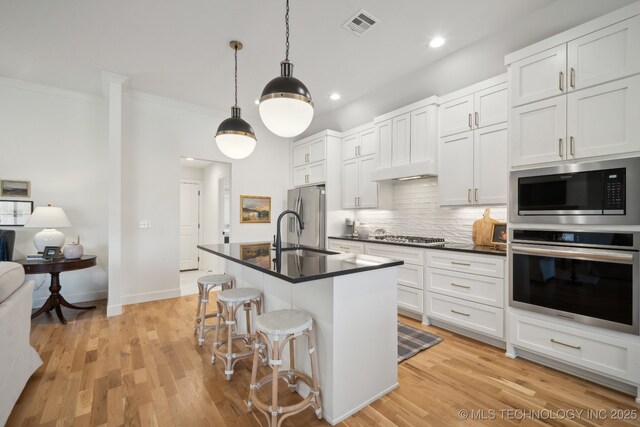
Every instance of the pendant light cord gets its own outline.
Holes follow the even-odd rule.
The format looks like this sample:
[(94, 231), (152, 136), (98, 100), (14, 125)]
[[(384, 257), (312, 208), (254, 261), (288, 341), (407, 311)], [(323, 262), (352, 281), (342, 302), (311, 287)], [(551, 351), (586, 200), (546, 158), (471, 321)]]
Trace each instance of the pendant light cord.
[(286, 12), (285, 16), (286, 30), (286, 51), (285, 60), (288, 61), (289, 57), (289, 0), (286, 0)]
[(238, 55), (238, 49), (237, 44), (234, 48), (235, 54), (234, 53), (235, 59), (235, 105), (237, 108), (238, 104), (238, 100), (237, 102), (238, 96), (238, 66), (237, 68), (238, 59), (237, 61)]

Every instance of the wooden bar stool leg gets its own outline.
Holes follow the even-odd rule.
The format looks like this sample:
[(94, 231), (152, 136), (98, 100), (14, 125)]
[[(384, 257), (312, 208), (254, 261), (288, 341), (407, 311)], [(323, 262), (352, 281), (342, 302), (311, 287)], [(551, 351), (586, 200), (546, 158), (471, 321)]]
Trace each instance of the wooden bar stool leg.
[(295, 391), (297, 387), (297, 380), (295, 372), (295, 342), (296, 338), (294, 337), (289, 340), (288, 344), (290, 355), (290, 365), (289, 370), (287, 376), (287, 383), (289, 388)]

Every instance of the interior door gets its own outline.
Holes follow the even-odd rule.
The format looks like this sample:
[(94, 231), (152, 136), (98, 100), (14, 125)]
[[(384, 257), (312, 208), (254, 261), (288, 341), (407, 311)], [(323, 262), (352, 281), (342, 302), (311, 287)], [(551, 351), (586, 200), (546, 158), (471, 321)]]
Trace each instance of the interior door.
[(199, 224), (200, 192), (200, 184), (189, 182), (180, 182), (180, 270), (197, 270), (199, 266), (198, 253), (197, 245), (199, 244)]

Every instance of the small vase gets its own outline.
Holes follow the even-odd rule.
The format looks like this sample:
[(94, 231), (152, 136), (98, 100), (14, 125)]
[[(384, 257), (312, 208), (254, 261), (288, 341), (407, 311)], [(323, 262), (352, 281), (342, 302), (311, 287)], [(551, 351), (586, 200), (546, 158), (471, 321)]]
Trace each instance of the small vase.
[(63, 247), (63, 254), (66, 260), (67, 259), (80, 259), (82, 256), (84, 252), (83, 246), (81, 244), (77, 243), (70, 243), (72, 244), (68, 244)]

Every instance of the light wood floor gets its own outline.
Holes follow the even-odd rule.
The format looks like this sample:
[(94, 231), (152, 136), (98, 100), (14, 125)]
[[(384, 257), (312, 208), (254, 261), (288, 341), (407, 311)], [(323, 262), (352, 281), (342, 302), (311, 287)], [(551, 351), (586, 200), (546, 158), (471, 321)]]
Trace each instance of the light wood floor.
[[(196, 296), (180, 298), (129, 306), (122, 316), (106, 319), (104, 302), (99, 302), (99, 309), (89, 312), (65, 311), (69, 324), (64, 326), (51, 316), (43, 315), (33, 321), (31, 340), (45, 363), (29, 381), (8, 422), (8, 426), (126, 425), (197, 426), (250, 426), (267, 425), (261, 414), (247, 413), (245, 404), (248, 392), (250, 362), (239, 362), (231, 382), (225, 382), (222, 365), (210, 365), (209, 345), (198, 347), (191, 328)], [(434, 327), (425, 327), (412, 320), (402, 320), (443, 337), (443, 342), (399, 365), (399, 388), (340, 424), (344, 426), (369, 426), (544, 425), (543, 421), (530, 419), (524, 410), (538, 410), (543, 417), (562, 417), (560, 410), (586, 410), (579, 418), (545, 420), (548, 424), (603, 426), (640, 425), (640, 408), (632, 397), (520, 359), (512, 360), (505, 357), (503, 351)], [(329, 424), (318, 420), (310, 409), (286, 421), (285, 425), (316, 426)], [(612, 419), (614, 409), (626, 410), (630, 420), (622, 421)], [(461, 410), (475, 411), (475, 419), (462, 420), (459, 416)], [(209, 333), (207, 344), (213, 339)]]

